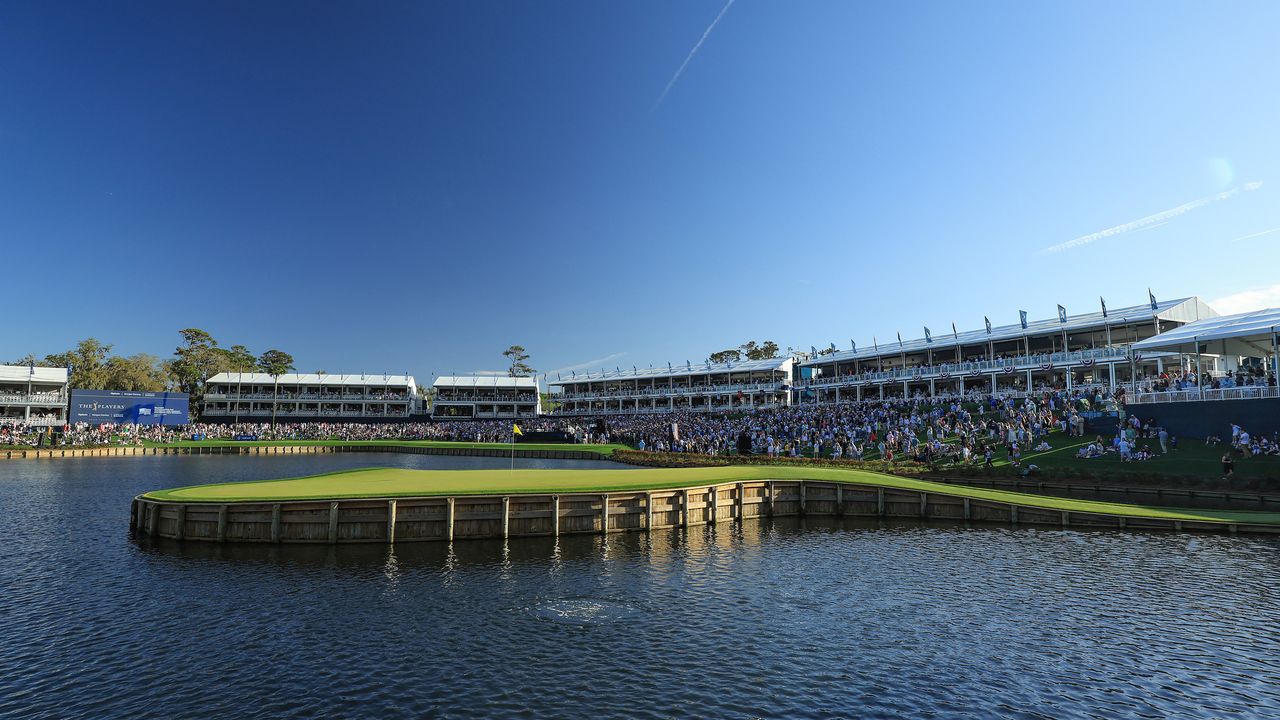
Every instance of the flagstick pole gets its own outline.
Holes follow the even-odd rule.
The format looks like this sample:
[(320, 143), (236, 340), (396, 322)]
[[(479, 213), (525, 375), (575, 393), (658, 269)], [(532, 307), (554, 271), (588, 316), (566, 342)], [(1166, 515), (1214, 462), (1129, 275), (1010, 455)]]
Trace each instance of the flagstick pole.
[(511, 436), (511, 471), (514, 472), (515, 448), (515, 426), (513, 422), (513, 426)]

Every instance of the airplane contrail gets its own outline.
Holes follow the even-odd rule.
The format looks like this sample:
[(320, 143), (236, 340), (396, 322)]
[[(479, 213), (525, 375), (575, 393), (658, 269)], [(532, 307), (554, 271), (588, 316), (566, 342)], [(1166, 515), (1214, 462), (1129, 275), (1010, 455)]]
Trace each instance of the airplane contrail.
[(690, 62), (719, 22), (736, 0), (729, 0), (704, 32), (672, 77), (650, 110), (651, 114), (663, 102), (670, 91), (679, 79)]
[(1176, 207), (1126, 223), (1092, 233), (1046, 248), (1044, 253), (1054, 253), (1084, 245), (1116, 235), (1145, 229), (1158, 224), (1162, 224), (1176, 217), (1209, 204), (1228, 199), (1242, 192), (1250, 192), (1262, 186), (1263, 182), (1252, 182), (1236, 188), (1197, 199)]

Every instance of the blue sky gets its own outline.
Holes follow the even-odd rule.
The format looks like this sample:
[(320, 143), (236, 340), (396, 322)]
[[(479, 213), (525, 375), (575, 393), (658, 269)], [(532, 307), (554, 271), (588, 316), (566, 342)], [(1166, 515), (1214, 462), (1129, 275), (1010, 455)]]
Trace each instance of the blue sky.
[(0, 11), (0, 252), (5, 304), (0, 359), (56, 352), (89, 335), (114, 343), (118, 352), (170, 353), (183, 326), (203, 327), (224, 343), (288, 350), (303, 371), (457, 373), (499, 369), (506, 345), (523, 343), (539, 371), (684, 362), (753, 338), (804, 348), (946, 327), (1016, 322), (1018, 309), (1049, 318), (1058, 302), (1072, 311), (1142, 303), (1149, 285), (1160, 298), (1198, 294), (1228, 310), (1280, 303), (1280, 54), (1277, 3), (873, 3), (682, 0), (677, 2), (275, 3), (7, 3)]

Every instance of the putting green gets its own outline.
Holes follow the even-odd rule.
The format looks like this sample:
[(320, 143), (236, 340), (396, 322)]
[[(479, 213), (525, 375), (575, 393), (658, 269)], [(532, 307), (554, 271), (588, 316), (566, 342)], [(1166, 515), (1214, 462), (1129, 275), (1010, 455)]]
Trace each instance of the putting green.
[(696, 468), (613, 470), (428, 470), (368, 468), (290, 479), (203, 485), (148, 492), (143, 497), (150, 500), (187, 503), (263, 502), (426, 496), (557, 494), (640, 491), (766, 480), (812, 480), (919, 491), (1061, 511), (1140, 518), (1280, 526), (1280, 513), (1268, 512), (1168, 508), (1087, 501), (952, 485), (855, 470), (828, 468), (749, 466)]

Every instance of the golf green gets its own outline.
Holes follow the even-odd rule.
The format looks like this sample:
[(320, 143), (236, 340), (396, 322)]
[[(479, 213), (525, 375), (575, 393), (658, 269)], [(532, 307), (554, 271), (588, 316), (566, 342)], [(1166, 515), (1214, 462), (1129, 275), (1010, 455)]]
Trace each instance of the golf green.
[(1061, 511), (1141, 518), (1264, 525), (1280, 525), (1280, 513), (1266, 512), (1153, 507), (1062, 498), (951, 485), (856, 470), (827, 468), (745, 466), (695, 468), (612, 470), (428, 470), (368, 468), (289, 479), (190, 486), (145, 493), (144, 499), (166, 502), (205, 503), (265, 502), (432, 496), (561, 494), (625, 492), (692, 487), (764, 480), (806, 480), (918, 491)]

